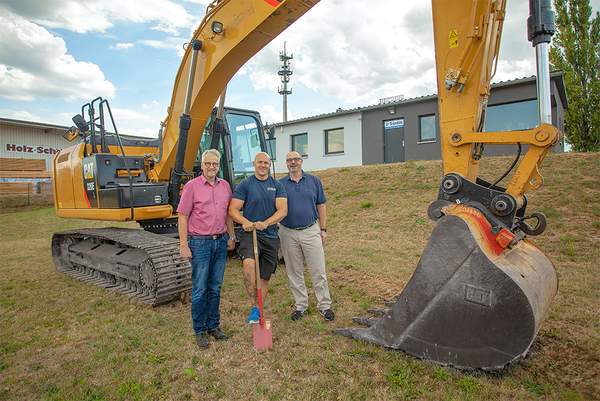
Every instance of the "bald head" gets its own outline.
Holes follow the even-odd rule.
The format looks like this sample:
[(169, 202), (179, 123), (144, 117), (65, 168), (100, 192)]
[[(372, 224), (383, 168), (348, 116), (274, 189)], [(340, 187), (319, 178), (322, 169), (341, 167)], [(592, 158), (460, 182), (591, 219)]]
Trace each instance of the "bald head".
[(271, 159), (269, 155), (265, 152), (258, 152), (255, 156), (253, 163), (255, 171), (255, 175), (258, 179), (263, 180), (267, 179), (269, 175), (271, 164)]

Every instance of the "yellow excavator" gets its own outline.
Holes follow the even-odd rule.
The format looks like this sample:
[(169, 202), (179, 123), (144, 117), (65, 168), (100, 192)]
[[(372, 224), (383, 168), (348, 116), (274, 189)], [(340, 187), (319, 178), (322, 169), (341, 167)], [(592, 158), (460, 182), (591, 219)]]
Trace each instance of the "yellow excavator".
[[(559, 140), (560, 133), (551, 123), (548, 46), (555, 27), (549, 0), (531, 0), (527, 34), (536, 51), (540, 126), (530, 130), (482, 133), (492, 77), (495, 73), (506, 6), (506, 0), (432, 0), (443, 173), (437, 200), (430, 205), (427, 215), (437, 222), (413, 276), (397, 299), (379, 312), (380, 316), (355, 320), (368, 326), (337, 329), (340, 334), (404, 351), (413, 356), (460, 368), (495, 370), (523, 357), (531, 346), (558, 286), (556, 272), (550, 260), (527, 238), (545, 231), (546, 219), (542, 213), (527, 214), (527, 193), (543, 184), (538, 168), (550, 148)], [(179, 257), (176, 239), (158, 233), (172, 232), (181, 185), (198, 173), (194, 165), (200, 148), (221, 148), (225, 178), (233, 182), (258, 150), (266, 149), (259, 117), (244, 113), (255, 120), (242, 120), (244, 112), (223, 108), (224, 90), (229, 80), (246, 61), (316, 4), (318, 0), (215, 0), (207, 8), (207, 13), (187, 47), (176, 78), (171, 103), (157, 141), (121, 138), (117, 130), (107, 101), (99, 98), (85, 105), (67, 136), (84, 139), (55, 156), (53, 171), (56, 213), (62, 217), (116, 221), (137, 221), (145, 230), (105, 228), (55, 233), (51, 246), (57, 269), (98, 285), (115, 288), (154, 305), (171, 300), (190, 287), (190, 264)], [(486, 145), (515, 144), (519, 151), (510, 169), (492, 183), (479, 178), (478, 166)], [(104, 120), (110, 120), (114, 132), (108, 133)], [(499, 186), (504, 177), (511, 178), (506, 187)], [(243, 157), (239, 155), (241, 142), (246, 143)], [(215, 112), (214, 105), (220, 96), (221, 102)], [(239, 144), (236, 134), (243, 130)]]

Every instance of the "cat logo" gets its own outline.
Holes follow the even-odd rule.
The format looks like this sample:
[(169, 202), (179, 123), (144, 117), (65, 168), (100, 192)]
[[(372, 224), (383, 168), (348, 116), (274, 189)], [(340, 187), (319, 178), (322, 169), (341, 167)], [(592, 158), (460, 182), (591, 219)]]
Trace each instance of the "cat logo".
[(93, 179), (94, 178), (93, 167), (93, 162), (88, 162), (83, 164), (84, 179), (89, 180)]

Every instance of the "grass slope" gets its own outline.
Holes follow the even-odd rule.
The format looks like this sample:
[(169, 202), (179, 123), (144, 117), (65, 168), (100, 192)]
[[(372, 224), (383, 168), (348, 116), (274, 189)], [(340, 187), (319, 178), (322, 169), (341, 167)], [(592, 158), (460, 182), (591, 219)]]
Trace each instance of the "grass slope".
[[(222, 297), (222, 320), (224, 329), (233, 336), (229, 342), (214, 344), (206, 352), (196, 349), (191, 331), (189, 306), (177, 303), (153, 309), (137, 304), (126, 297), (80, 282), (56, 272), (51, 261), (50, 240), (52, 232), (77, 227), (104, 226), (108, 223), (57, 219), (50, 208), (0, 212), (0, 357), (0, 399), (93, 400), (198, 400), (202, 399), (249, 400), (380, 400), (403, 399), (444, 400), (578, 400), (599, 399), (600, 387), (600, 154), (550, 155), (543, 164), (544, 186), (530, 196), (531, 211), (542, 209), (550, 219), (548, 231), (534, 240), (556, 264), (561, 286), (529, 357), (498, 375), (469, 374), (423, 362), (396, 352), (334, 335), (333, 328), (352, 325), (351, 319), (399, 293), (411, 276), (434, 224), (425, 217), (428, 203), (435, 198), (441, 172), (440, 162), (417, 162), (335, 169), (320, 172), (329, 200), (329, 237), (326, 250), (329, 278), (338, 319), (332, 323), (324, 323), (316, 311), (311, 290), (311, 313), (298, 323), (288, 319), (293, 306), (283, 268), (273, 277), (268, 304), (274, 320), (274, 350), (257, 355), (252, 349), (251, 333), (244, 321), (247, 309), (238, 260), (228, 262)], [(496, 175), (511, 163), (509, 158), (494, 158), (481, 168), (484, 176)]]

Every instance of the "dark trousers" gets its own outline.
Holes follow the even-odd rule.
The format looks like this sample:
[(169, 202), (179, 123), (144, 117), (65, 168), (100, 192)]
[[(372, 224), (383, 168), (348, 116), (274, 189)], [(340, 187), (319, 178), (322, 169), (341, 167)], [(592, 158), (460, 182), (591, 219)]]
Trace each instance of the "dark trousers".
[(227, 236), (225, 235), (218, 239), (200, 239), (191, 237), (188, 241), (192, 254), (192, 305), (191, 309), (193, 328), (196, 333), (214, 329), (219, 327), (220, 321), (220, 296), (227, 256)]

